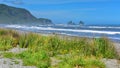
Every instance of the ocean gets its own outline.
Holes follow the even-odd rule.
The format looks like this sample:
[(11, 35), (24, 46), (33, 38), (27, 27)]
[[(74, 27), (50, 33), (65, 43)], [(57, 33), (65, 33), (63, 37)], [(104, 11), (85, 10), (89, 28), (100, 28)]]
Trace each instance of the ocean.
[(112, 26), (114, 25), (100, 25), (102, 26), (98, 25), (87, 25), (83, 26), (75, 25), (65, 25), (61, 24), (55, 25), (40, 25), (36, 24), (38, 25), (30, 24), (26, 24), (22, 25), (18, 24), (0, 24), (0, 27), (3, 28), (13, 29), (18, 30), (32, 32), (46, 34), (52, 34), (54, 33), (59, 34), (72, 36), (87, 37), (91, 38), (95, 37), (98, 38), (103, 36), (107, 37), (112, 40), (115, 41), (119, 42), (120, 40), (120, 26), (116, 25)]

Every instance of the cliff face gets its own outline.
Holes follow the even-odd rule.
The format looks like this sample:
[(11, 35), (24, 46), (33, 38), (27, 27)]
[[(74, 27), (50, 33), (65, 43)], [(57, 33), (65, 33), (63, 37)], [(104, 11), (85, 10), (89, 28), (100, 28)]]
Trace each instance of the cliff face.
[(31, 14), (28, 10), (21, 8), (12, 7), (4, 4), (0, 4), (0, 23), (20, 23), (18, 24), (25, 23), (35, 23), (39, 24), (37, 23), (42, 24), (52, 24), (52, 21), (48, 19), (42, 18), (38, 19)]

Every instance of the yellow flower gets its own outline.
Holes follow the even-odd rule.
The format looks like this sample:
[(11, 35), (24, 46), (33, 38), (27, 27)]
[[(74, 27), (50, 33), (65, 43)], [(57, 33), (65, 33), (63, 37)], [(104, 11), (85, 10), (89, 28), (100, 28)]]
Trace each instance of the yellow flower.
[(76, 51), (79, 52), (79, 50)]

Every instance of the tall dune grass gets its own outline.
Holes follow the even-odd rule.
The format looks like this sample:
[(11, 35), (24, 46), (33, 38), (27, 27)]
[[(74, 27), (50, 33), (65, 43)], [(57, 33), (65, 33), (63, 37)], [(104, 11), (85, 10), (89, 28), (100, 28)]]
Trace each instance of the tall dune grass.
[[(102, 59), (101, 58), (116, 58), (116, 55), (113, 44), (112, 43), (109, 39), (105, 37), (97, 38), (90, 38), (92, 39), (87, 38), (65, 37), (61, 37), (56, 35), (50, 36), (42, 36), (38, 34), (32, 33), (19, 34), (18, 32), (11, 30), (4, 29), (0, 29), (0, 50), (7, 50), (18, 45), (22, 48), (27, 48), (28, 50), (19, 54), (15, 55), (18, 59), (19, 58), (23, 59), (24, 63), (24, 65), (34, 65), (38, 67), (39, 68), (44, 68), (53, 67), (51, 66), (50, 65), (50, 61), (51, 63), (50, 57), (54, 57), (60, 55), (62, 55), (64, 58), (60, 59), (66, 62), (60, 62), (62, 63), (58, 64), (58, 68), (62, 66), (60, 65), (64, 66), (68, 65), (68, 67), (70, 66), (71, 68), (74, 67), (78, 66), (83, 67), (87, 67), (87, 65), (91, 67), (91, 66), (95, 67), (104, 68), (104, 64), (98, 60)], [(68, 55), (73, 57), (74, 58), (69, 57), (69, 58), (64, 55)], [(91, 56), (95, 57), (95, 60), (91, 58)], [(77, 56), (76, 60), (73, 59)], [(64, 59), (65, 57), (67, 61), (64, 60)], [(87, 61), (86, 59), (85, 57), (87, 57)], [(96, 58), (100, 58), (99, 59), (96, 59)], [(100, 65), (98, 64), (99, 62), (100, 64)], [(81, 58), (82, 55), (82, 60)]]

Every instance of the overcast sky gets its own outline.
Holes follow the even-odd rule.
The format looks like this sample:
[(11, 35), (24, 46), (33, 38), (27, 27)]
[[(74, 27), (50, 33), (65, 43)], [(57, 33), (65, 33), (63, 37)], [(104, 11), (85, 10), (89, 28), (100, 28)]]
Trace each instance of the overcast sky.
[(43, 18), (47, 18), (52, 19), (54, 23), (65, 23), (71, 20), (77, 23), (78, 22), (81, 20), (88, 24), (120, 24), (120, 0), (0, 0), (0, 3), (2, 3), (13, 6), (22, 8), (26, 8), (28, 10), (35, 16), (39, 18), (41, 17)]

